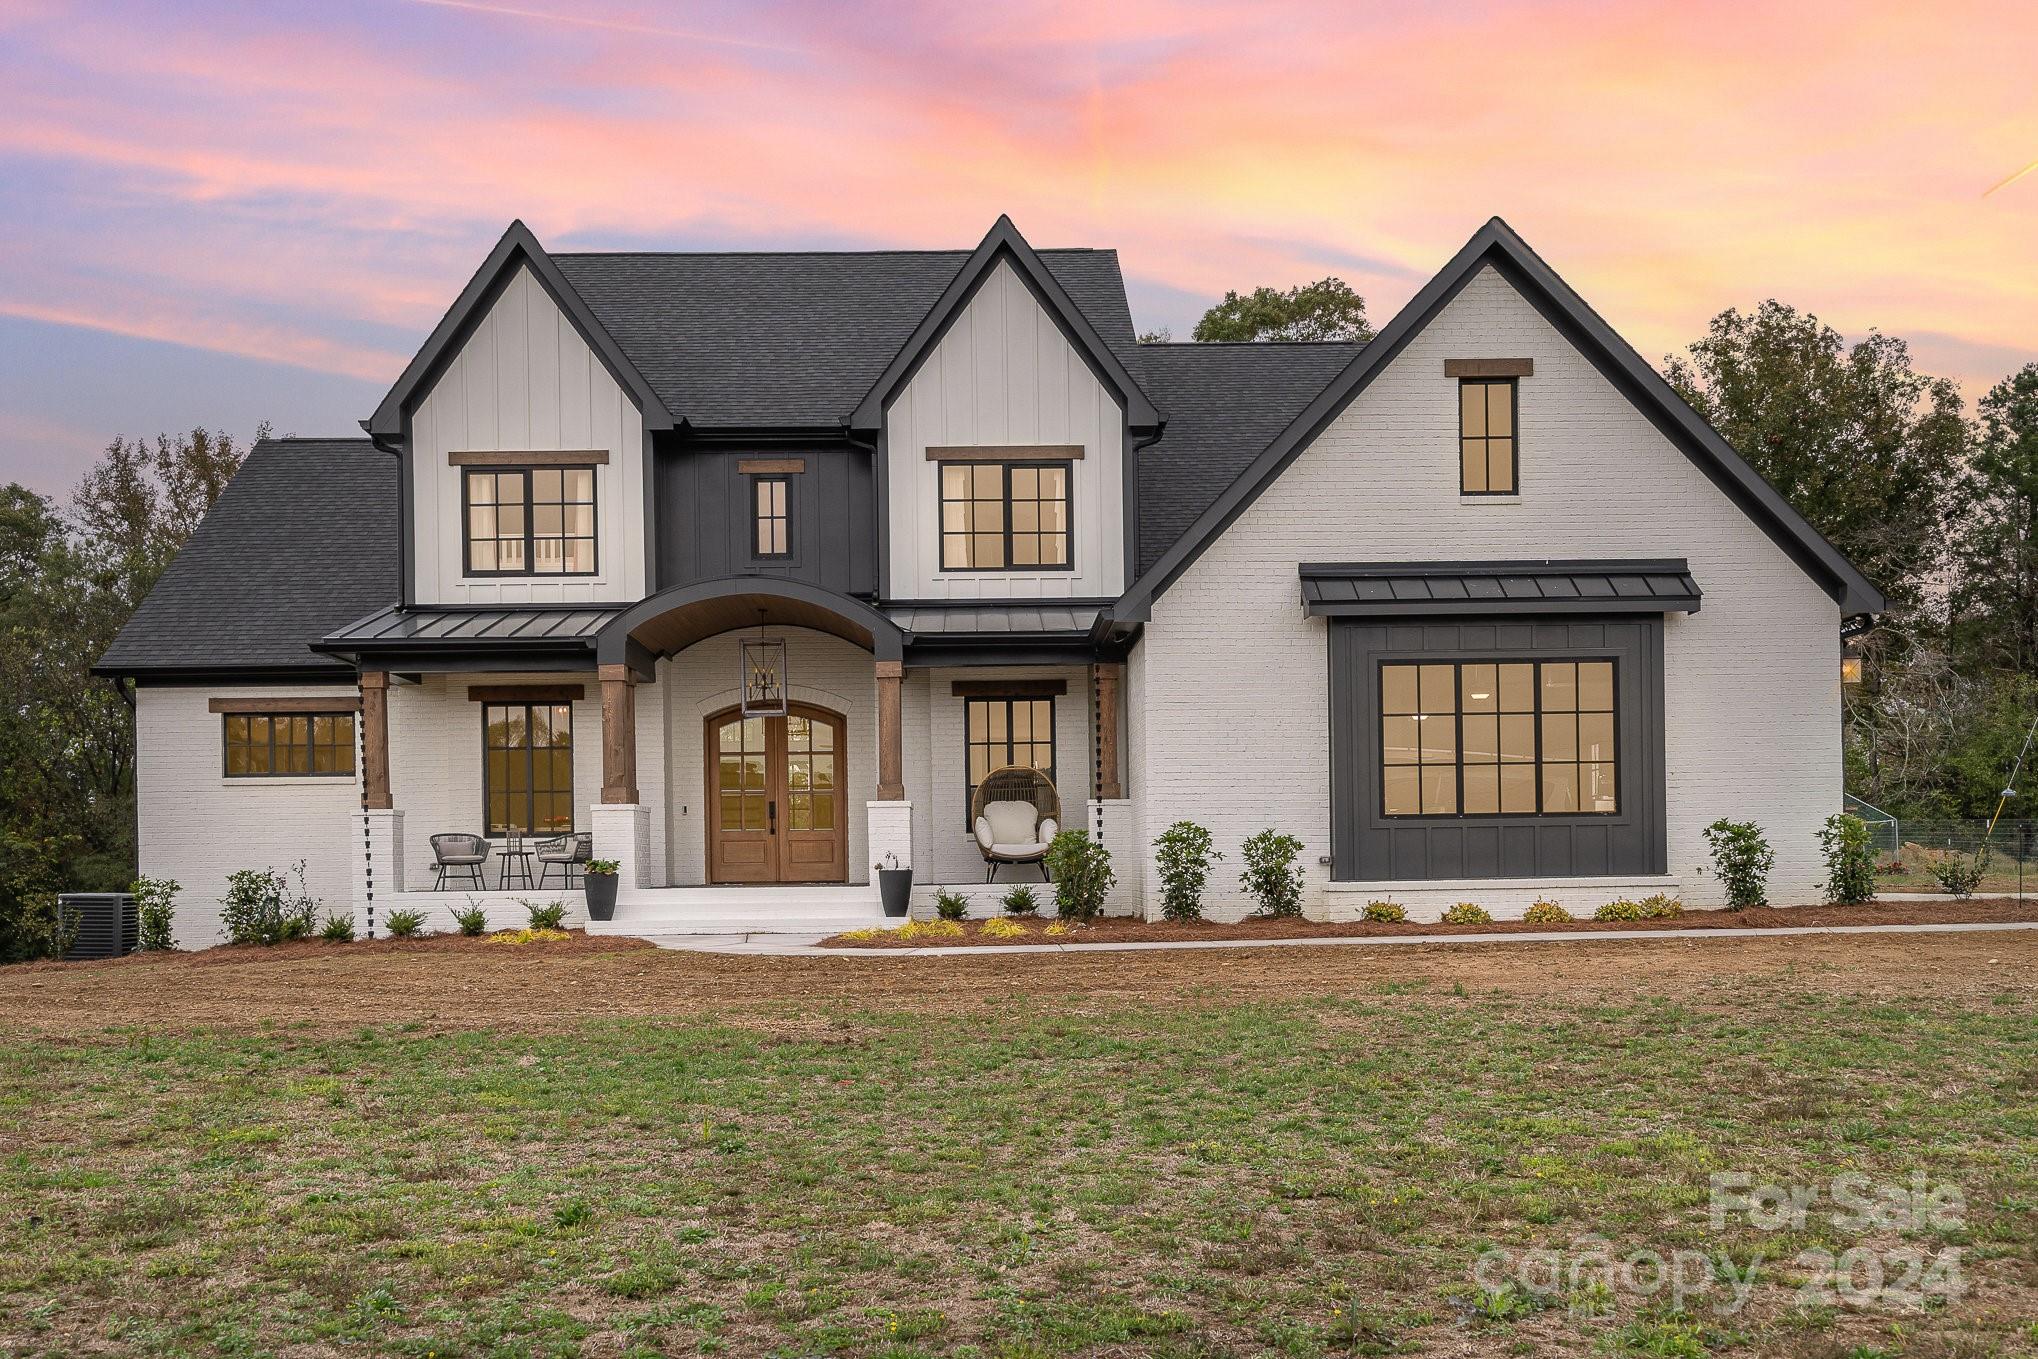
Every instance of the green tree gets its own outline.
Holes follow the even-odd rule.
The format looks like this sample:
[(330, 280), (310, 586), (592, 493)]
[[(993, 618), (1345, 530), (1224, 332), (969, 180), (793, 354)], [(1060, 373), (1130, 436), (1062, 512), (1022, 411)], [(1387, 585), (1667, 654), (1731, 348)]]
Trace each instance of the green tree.
[(1198, 321), (1191, 337), (1198, 342), (1303, 341), (1366, 341), (1374, 334), (1366, 315), (1364, 299), (1342, 280), (1334, 276), (1283, 291), (1263, 286), (1245, 295), (1230, 291)]
[(1958, 648), (1976, 664), (2025, 672), (2038, 663), (2038, 363), (2029, 364), (1994, 386), (1979, 402), (1977, 435), (1967, 469), (1956, 490), (1951, 518), (1954, 574), (1949, 597), (1950, 621)]
[(1875, 332), (1850, 346), (1818, 318), (1771, 299), (1751, 314), (1730, 308), (1712, 319), (1707, 335), (1667, 362), (1669, 381), (1785, 498), (1889, 596), (1893, 610), (1912, 612), (1921, 606), (1925, 584), (1944, 561), (1946, 503), (1970, 434), (1954, 384), (1915, 372), (1904, 341)]

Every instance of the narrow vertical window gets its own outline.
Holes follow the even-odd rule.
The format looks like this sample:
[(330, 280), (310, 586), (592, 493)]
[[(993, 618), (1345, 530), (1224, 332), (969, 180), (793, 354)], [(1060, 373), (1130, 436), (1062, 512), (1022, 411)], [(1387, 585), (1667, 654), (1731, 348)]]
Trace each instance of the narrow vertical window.
[(574, 829), (572, 721), (570, 704), (483, 704), (484, 736), (483, 792), (487, 834), (495, 835), (513, 828), (526, 833), (554, 834)]
[(1465, 495), (1510, 495), (1518, 493), (1517, 427), (1516, 414), (1517, 380), (1511, 377), (1469, 378), (1460, 380), (1460, 421), (1461, 493)]
[(754, 525), (753, 552), (755, 557), (764, 559), (789, 557), (791, 553), (790, 522), (790, 481), (784, 476), (760, 476), (753, 479), (753, 503)]

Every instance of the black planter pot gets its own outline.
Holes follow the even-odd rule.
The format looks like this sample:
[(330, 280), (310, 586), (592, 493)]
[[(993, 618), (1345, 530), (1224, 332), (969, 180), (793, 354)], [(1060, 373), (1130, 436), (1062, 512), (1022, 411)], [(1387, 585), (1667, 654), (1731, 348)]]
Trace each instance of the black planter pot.
[(583, 878), (588, 917), (594, 921), (608, 921), (613, 918), (619, 882), (618, 875), (586, 873)]
[(884, 915), (888, 917), (903, 917), (908, 914), (913, 874), (911, 868), (903, 869), (880, 869), (877, 873)]

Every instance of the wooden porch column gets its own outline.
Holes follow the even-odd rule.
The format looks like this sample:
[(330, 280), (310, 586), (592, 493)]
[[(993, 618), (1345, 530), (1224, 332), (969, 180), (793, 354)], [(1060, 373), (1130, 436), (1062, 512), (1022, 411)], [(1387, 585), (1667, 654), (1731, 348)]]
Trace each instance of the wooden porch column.
[(1098, 663), (1092, 666), (1092, 677), (1095, 694), (1097, 730), (1097, 797), (1101, 800), (1123, 799), (1124, 794), (1119, 735), (1120, 692), (1124, 667), (1122, 663)]
[(389, 809), (393, 808), (388, 754), (387, 673), (379, 671), (361, 671), (358, 681), (361, 698), (363, 809)]
[(603, 782), (600, 801), (605, 804), (632, 805), (638, 803), (634, 691), (635, 679), (629, 667), (623, 664), (605, 664), (598, 667), (602, 696), (602, 756)]
[(905, 797), (902, 776), (902, 688), (903, 666), (901, 661), (879, 660), (875, 662), (878, 704), (877, 728), (878, 744), (878, 774), (875, 798), (879, 801), (903, 801)]

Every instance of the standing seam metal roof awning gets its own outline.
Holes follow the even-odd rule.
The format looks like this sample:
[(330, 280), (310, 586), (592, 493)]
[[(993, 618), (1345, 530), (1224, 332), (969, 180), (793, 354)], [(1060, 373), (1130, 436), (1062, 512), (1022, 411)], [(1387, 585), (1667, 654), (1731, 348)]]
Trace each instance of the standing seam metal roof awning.
[(384, 609), (324, 638), (321, 647), (334, 650), (380, 649), (411, 647), (490, 645), (550, 647), (591, 644), (603, 625), (622, 611), (620, 606), (557, 606), (503, 609)]
[(1638, 560), (1592, 560), (1307, 564), (1300, 565), (1302, 602), (1311, 616), (1358, 617), (1407, 617), (1506, 614), (1697, 612), (1702, 595), (1684, 559)]

